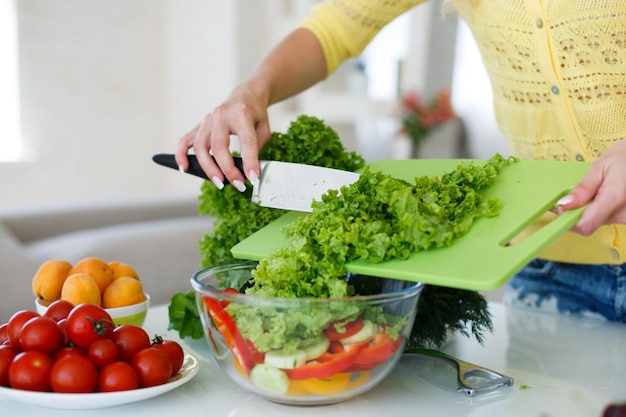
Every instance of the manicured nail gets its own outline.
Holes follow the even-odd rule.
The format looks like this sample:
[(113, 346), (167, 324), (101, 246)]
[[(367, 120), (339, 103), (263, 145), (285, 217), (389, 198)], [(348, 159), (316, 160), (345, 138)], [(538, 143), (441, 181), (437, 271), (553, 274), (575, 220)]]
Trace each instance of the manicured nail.
[(564, 205), (571, 203), (574, 199), (574, 197), (570, 195), (568, 195), (563, 197), (557, 201), (557, 205), (561, 206)]
[(185, 173), (184, 169), (183, 169), (182, 165), (179, 164), (178, 167), (179, 172), (181, 173)]
[(213, 176), (211, 180), (218, 189), (221, 190), (224, 188), (224, 184), (217, 176)]
[(238, 191), (243, 192), (246, 190), (246, 187), (244, 183), (239, 180), (235, 180), (234, 182), (233, 180), (233, 184)]
[(250, 170), (248, 174), (248, 179), (253, 183), (257, 181), (258, 179), (258, 177), (256, 171), (252, 170)]

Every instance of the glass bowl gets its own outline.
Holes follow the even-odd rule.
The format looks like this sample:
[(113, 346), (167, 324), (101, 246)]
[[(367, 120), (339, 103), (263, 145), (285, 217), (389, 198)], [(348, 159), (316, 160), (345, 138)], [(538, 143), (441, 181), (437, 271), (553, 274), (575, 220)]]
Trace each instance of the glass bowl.
[(226, 287), (246, 283), (257, 263), (253, 261), (242, 261), (203, 269), (192, 276), (191, 281), (207, 341), (219, 366), (238, 385), (270, 401), (293, 405), (317, 405), (337, 403), (361, 394), (371, 389), (389, 374), (400, 358), (414, 322), (417, 304), (423, 288), (422, 283), (349, 274), (345, 278), (355, 289), (356, 296), (341, 298), (278, 298), (246, 294)]

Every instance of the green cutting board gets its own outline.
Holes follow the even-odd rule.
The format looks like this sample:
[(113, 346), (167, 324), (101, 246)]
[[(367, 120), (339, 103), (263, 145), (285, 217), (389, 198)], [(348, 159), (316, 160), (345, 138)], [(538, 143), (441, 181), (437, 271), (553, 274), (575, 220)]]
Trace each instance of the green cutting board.
[[(504, 205), (496, 217), (478, 219), (467, 234), (455, 240), (450, 246), (413, 253), (407, 260), (392, 260), (376, 264), (355, 260), (345, 265), (347, 272), (398, 279), (470, 290), (490, 290), (502, 285), (552, 242), (576, 223), (582, 212), (582, 208), (566, 212), (521, 242), (507, 246), (508, 242), (536, 219), (552, 207), (559, 198), (567, 194), (588, 171), (590, 164), (581, 162), (537, 161), (522, 161), (504, 167), (493, 184), (481, 193), (486, 197), (497, 197)], [(271, 254), (287, 242), (281, 231), (281, 227), (308, 213), (288, 212), (284, 216), (271, 223), (232, 248), (232, 254), (239, 259), (259, 260)], [(461, 162), (470, 160), (450, 159), (442, 160), (417, 159), (413, 160), (380, 160), (369, 164), (369, 168), (412, 182), (418, 176), (438, 176), (455, 169)], [(484, 164), (484, 160), (474, 160), (474, 164)]]

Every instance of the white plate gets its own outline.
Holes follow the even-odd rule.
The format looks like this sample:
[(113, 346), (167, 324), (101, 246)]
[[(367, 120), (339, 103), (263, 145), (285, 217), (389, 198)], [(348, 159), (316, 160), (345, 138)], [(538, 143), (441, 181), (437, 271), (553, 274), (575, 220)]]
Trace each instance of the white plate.
[(185, 351), (184, 362), (179, 372), (164, 384), (152, 387), (117, 392), (76, 394), (64, 393), (40, 392), (13, 389), (0, 386), (0, 395), (18, 402), (59, 409), (92, 409), (116, 406), (151, 398), (173, 390), (191, 380), (199, 370), (200, 362), (193, 354)]

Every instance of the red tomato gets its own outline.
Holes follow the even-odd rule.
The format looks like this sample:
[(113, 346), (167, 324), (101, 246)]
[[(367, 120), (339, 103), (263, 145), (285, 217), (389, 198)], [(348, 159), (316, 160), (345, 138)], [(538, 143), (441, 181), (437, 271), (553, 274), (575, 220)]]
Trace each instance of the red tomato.
[[(230, 288), (226, 288), (223, 292), (228, 293), (238, 294), (240, 293), (239, 290), (236, 289), (232, 287), (228, 287)], [(221, 300), (220, 302), (221, 306), (225, 308), (226, 307), (230, 304), (230, 302), (226, 300)]]
[(58, 320), (57, 322), (57, 326), (61, 332), (63, 337), (62, 346), (66, 346), (70, 344), (70, 340), (67, 334), (67, 318), (66, 318)]
[(55, 361), (59, 361), (61, 359), (66, 356), (74, 355), (85, 356), (87, 355), (86, 351), (82, 348), (74, 346), (67, 346), (59, 349), (53, 354), (53, 358)]
[(118, 351), (118, 359), (126, 362), (130, 362), (134, 355), (138, 352), (150, 346), (151, 342), (148, 333), (142, 328), (138, 326), (130, 324), (123, 324), (114, 329), (112, 339), (116, 344)]
[(117, 361), (109, 364), (102, 368), (99, 374), (98, 381), (98, 390), (101, 392), (109, 392), (131, 390), (139, 387), (139, 381), (137, 373), (133, 367), (129, 363), (121, 361)]
[(95, 364), (86, 356), (74, 355), (66, 356), (54, 363), (50, 371), (50, 386), (53, 392), (66, 393), (87, 393), (94, 392), (97, 386), (98, 375), (98, 371)]
[(163, 351), (167, 354), (170, 359), (172, 363), (172, 375), (176, 374), (182, 366), (184, 359), (184, 352), (180, 344), (175, 341), (171, 340), (164, 340), (161, 336), (156, 336), (151, 346)]
[(58, 327), (56, 322), (51, 318), (42, 316), (38, 316), (30, 319), (23, 325), (19, 339), (21, 348), (25, 351), (34, 350), (49, 354), (55, 352), (61, 345), (64, 339), (64, 336)]
[(0, 325), (0, 345), (2, 345), (9, 341), (8, 336), (7, 330), (8, 326), (8, 323), (3, 323), (5, 324)]
[(0, 385), (5, 387), (9, 386), (9, 377), (8, 373), (9, 367), (11, 363), (15, 357), (19, 352), (18, 350), (8, 345), (0, 345)]
[(67, 334), (71, 342), (80, 347), (87, 348), (95, 339), (111, 338), (115, 326), (111, 317), (102, 307), (88, 303), (77, 305), (70, 313), (67, 319)]
[(46, 353), (35, 351), (25, 351), (17, 354), (9, 367), (9, 383), (12, 388), (33, 391), (50, 391), (49, 377), (51, 368), (54, 363), (53, 359)]
[(332, 323), (326, 330), (326, 335), (330, 341), (338, 341), (343, 338), (351, 336), (357, 333), (362, 329), (363, 325), (363, 320), (360, 316), (354, 320), (348, 322), (344, 321), (340, 321)]
[(159, 385), (166, 383), (172, 374), (172, 364), (167, 354), (161, 350), (153, 347), (148, 347), (138, 352), (132, 359), (131, 364), (137, 373), (140, 387), (147, 387)]
[(111, 339), (99, 339), (92, 342), (87, 351), (87, 355), (92, 361), (99, 369), (116, 360), (118, 355), (118, 349), (115, 342)]
[(64, 300), (57, 300), (49, 305), (46, 311), (43, 315), (51, 318), (57, 322), (62, 319), (66, 319), (71, 311), (75, 307), (71, 302)]
[(21, 347), (19, 339), (21, 332), (22, 327), (29, 319), (40, 316), (37, 312), (30, 310), (20, 310), (12, 315), (8, 322), (7, 332), (8, 338), (12, 346), (21, 349)]

